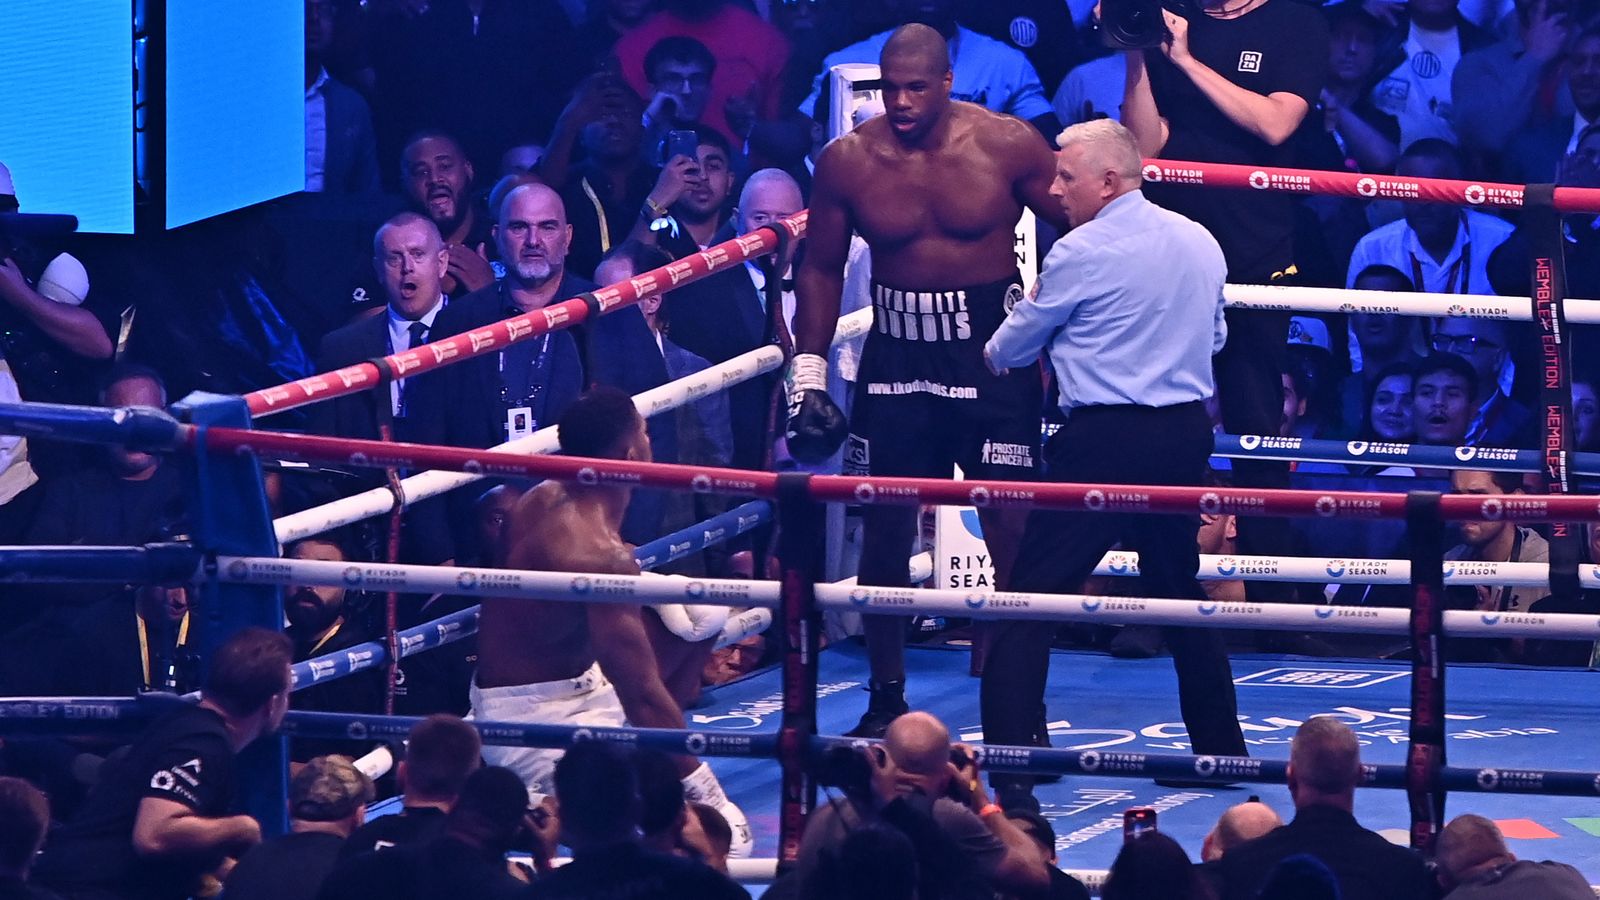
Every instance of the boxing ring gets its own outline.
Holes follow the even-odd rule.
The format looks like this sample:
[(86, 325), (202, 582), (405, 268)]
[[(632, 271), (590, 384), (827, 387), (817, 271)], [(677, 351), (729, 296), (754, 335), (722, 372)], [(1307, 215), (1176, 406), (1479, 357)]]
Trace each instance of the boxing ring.
[[(558, 457), (553, 427), (489, 451), (254, 431), (253, 424), (276, 413), (411, 377), (559, 329), (774, 251), (805, 236), (803, 214), (613, 286), (423, 347), (239, 397), (191, 396), (168, 411), (0, 404), (0, 432), (191, 454), (192, 540), (183, 544), (125, 548), (0, 548), (5, 580), (14, 582), (195, 583), (203, 654), (244, 625), (282, 626), (280, 586), (291, 584), (582, 602), (719, 604), (747, 608), (721, 635), (729, 642), (775, 623), (783, 643), (782, 667), (716, 691), (683, 731), (475, 722), (486, 744), (561, 747), (582, 740), (606, 740), (712, 757), (731, 797), (751, 812), (761, 853), (792, 862), (816, 789), (807, 764), (839, 738), (855, 705), (838, 697), (865, 680), (860, 651), (846, 645), (818, 652), (822, 610), (1313, 632), (1405, 634), (1414, 650), (1410, 666), (1237, 657), (1240, 711), (1254, 757), (1192, 756), (1181, 729), (1169, 663), (1057, 653), (1049, 694), (1058, 748), (984, 746), (981, 759), (989, 770), (1071, 775), (1071, 782), (1036, 789), (1056, 824), (1067, 868), (1089, 860), (1070, 854), (1086, 843), (1108, 862), (1107, 821), (1124, 806), (1150, 802), (1174, 815), (1180, 835), (1248, 792), (1230, 783), (1282, 785), (1291, 728), (1313, 714), (1343, 715), (1367, 741), (1363, 785), (1406, 792), (1366, 792), (1425, 851), (1444, 820), (1446, 793), (1495, 794), (1496, 809), (1535, 809), (1512, 793), (1571, 798), (1566, 837), (1600, 834), (1600, 771), (1549, 768), (1556, 745), (1591, 743), (1585, 672), (1521, 672), (1555, 725), (1512, 724), (1528, 697), (1491, 668), (1452, 666), (1451, 683), (1469, 687), (1467, 705), (1446, 711), (1444, 643), (1448, 637), (1600, 640), (1600, 615), (1446, 612), (1446, 584), (1549, 584), (1555, 591), (1600, 587), (1600, 567), (1578, 565), (1574, 523), (1600, 520), (1600, 499), (1572, 495), (1572, 476), (1600, 473), (1600, 454), (1572, 454), (1565, 324), (1600, 321), (1600, 303), (1565, 299), (1557, 257), (1535, 256), (1534, 298), (1414, 295), (1229, 285), (1230, 307), (1489, 317), (1535, 321), (1546, 349), (1545, 449), (1536, 451), (1303, 441), (1256, 435), (1218, 436), (1218, 455), (1543, 472), (1551, 494), (1490, 496), (867, 478)], [(1141, 514), (1234, 514), (1405, 523), (1409, 559), (1207, 557), (1199, 576), (1411, 585), (1410, 610), (861, 586), (821, 583), (822, 510), (829, 503), (1038, 508)], [(503, 476), (638, 486), (734, 497), (748, 502), (730, 512), (640, 548), (641, 569), (684, 556), (771, 521), (778, 526), (779, 582), (572, 574), (281, 559), (279, 545), (414, 504), (483, 478)], [(1542, 203), (1545, 211), (1600, 209), (1600, 191), (1533, 191), (1515, 187), (1151, 161), (1146, 178), (1226, 187), (1513, 206)], [(176, 696), (137, 698), (0, 698), (0, 734), (128, 734)], [(271, 521), (262, 487), (259, 458), (419, 472), (383, 487)], [(1479, 564), (1446, 569), (1443, 538), (1446, 521), (1553, 522), (1551, 565)], [(430, 650), (475, 633), (475, 608), (296, 666), (297, 690)], [(908, 655), (914, 704), (937, 713), (964, 737), (978, 741), (975, 686), (952, 675), (951, 651), (913, 648)], [(644, 416), (655, 415), (779, 368), (784, 353), (771, 345), (633, 398)], [(241, 761), (248, 809), (271, 827), (283, 825), (286, 739), (260, 741)], [(417, 720), (409, 717), (291, 711), (284, 724), (287, 736), (398, 741)], [(1112, 552), (1100, 564), (1103, 575), (1137, 574), (1136, 555)], [(842, 318), (835, 343), (866, 333), (870, 309)], [(1600, 851), (1559, 854), (1600, 877)], [(1201, 784), (1149, 798), (1151, 777)], [(1276, 699), (1315, 688), (1345, 693), (1290, 702)], [(755, 875), (770, 865), (749, 860), (740, 870)], [(1470, 764), (1449, 765), (1446, 748)]]

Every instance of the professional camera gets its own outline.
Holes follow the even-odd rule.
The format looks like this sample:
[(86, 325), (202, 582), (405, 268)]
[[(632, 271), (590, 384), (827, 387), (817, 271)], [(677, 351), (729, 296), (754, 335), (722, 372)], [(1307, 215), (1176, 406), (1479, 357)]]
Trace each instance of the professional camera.
[(881, 766), (886, 752), (881, 745), (871, 745), (864, 751), (848, 745), (837, 744), (830, 746), (817, 757), (813, 765), (813, 775), (820, 786), (837, 788), (850, 797), (863, 800), (870, 797), (872, 772), (865, 753), (875, 754)]
[(1103, 43), (1111, 48), (1137, 50), (1156, 48), (1172, 38), (1170, 31), (1166, 26), (1162, 14), (1164, 9), (1186, 18), (1199, 8), (1192, 0), (1102, 0), (1099, 27)]

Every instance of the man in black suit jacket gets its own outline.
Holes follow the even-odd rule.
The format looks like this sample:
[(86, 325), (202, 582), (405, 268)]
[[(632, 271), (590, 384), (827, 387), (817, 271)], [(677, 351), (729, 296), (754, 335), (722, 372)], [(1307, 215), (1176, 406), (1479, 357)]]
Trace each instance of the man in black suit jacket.
[[(387, 303), (382, 311), (325, 335), (318, 349), (317, 370), (325, 372), (406, 350), (433, 339), (436, 322), (445, 305), (442, 284), (449, 258), (436, 225), (426, 216), (406, 211), (386, 221), (375, 234), (373, 263)], [(412, 441), (424, 440), (426, 432), (418, 427), (420, 416), (409, 414), (424, 405), (418, 397), (443, 386), (437, 376), (397, 379), (389, 386), (336, 398), (311, 406), (309, 426), (316, 433), (356, 439)], [(439, 505), (423, 502), (406, 515), (403, 527), (401, 559), (436, 564), (455, 557)], [(372, 485), (383, 482), (382, 473), (374, 471)]]
[(1420, 900), (1431, 896), (1431, 880), (1420, 856), (1359, 825), (1352, 814), (1354, 793), (1361, 771), (1358, 739), (1349, 727), (1329, 717), (1314, 717), (1300, 727), (1292, 742), (1287, 784), (1296, 807), (1295, 819), (1263, 836), (1231, 848), (1220, 860), (1223, 900), (1248, 900), (1255, 897), (1276, 864), (1288, 857), (1304, 853), (1317, 857), (1337, 878), (1343, 900)]
[[(568, 406), (590, 385), (605, 384), (635, 394), (666, 383), (668, 376), (642, 314), (632, 307), (618, 310), (578, 328), (559, 330), (444, 369), (439, 388), (419, 395), (425, 442), (488, 448), (521, 437), (557, 421)], [(506, 268), (506, 278), (450, 304), (439, 316), (439, 336), (460, 334), (597, 289), (597, 285), (566, 272), (565, 263), (571, 232), (560, 195), (543, 184), (527, 184), (512, 190), (504, 200), (493, 234)], [(622, 533), (631, 541), (659, 537), (659, 501), (647, 501), (650, 492), (637, 492)], [(655, 460), (676, 462), (677, 437), (668, 417), (649, 426)]]
[[(785, 281), (781, 327), (786, 335), (793, 315), (793, 289), (788, 283), (793, 250), (781, 261), (769, 258), (725, 271), (677, 289), (666, 295), (664, 305), (671, 341), (715, 365), (762, 346), (767, 333), (766, 284), (772, 273), (779, 272)], [(805, 208), (800, 189), (791, 176), (777, 169), (765, 169), (752, 174), (742, 192), (733, 219), (713, 239), (713, 245), (767, 225)], [(762, 468), (771, 437), (767, 421), (775, 374), (750, 380), (729, 390), (729, 398), (734, 440), (733, 466), (751, 469)]]

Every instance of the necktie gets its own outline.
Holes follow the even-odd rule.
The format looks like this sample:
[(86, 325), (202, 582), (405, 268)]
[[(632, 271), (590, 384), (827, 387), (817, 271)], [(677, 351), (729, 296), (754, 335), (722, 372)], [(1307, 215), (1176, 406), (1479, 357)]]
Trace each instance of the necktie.
[[(413, 321), (408, 327), (409, 340), (407, 350), (415, 349), (425, 344), (428, 330), (428, 326), (420, 321)], [(407, 388), (407, 379), (399, 379), (398, 384), (398, 394), (395, 413), (397, 418), (404, 418), (406, 414)]]

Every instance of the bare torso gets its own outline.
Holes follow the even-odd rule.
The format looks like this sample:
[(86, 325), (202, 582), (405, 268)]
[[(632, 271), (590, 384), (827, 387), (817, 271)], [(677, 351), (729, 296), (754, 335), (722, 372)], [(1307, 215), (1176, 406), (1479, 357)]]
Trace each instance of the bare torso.
[[(588, 626), (588, 607), (583, 603), (486, 598), (483, 602), (479, 630), (477, 683), (481, 688), (531, 684), (576, 677), (597, 661)], [(508, 524), (508, 569), (613, 574), (639, 574), (630, 549), (595, 504), (576, 502), (562, 483), (546, 482), (528, 491), (517, 503)]]
[(1048, 160), (1048, 149), (1031, 125), (966, 102), (951, 103), (947, 133), (933, 147), (907, 148), (893, 133), (885, 116), (869, 120), (837, 143), (841, 166), (830, 168), (839, 178), (839, 194), (855, 229), (871, 247), (875, 280), (903, 289), (938, 289), (992, 282), (1015, 272), (1014, 229), (1024, 206), (1025, 180), (1038, 177), (1040, 153)]

